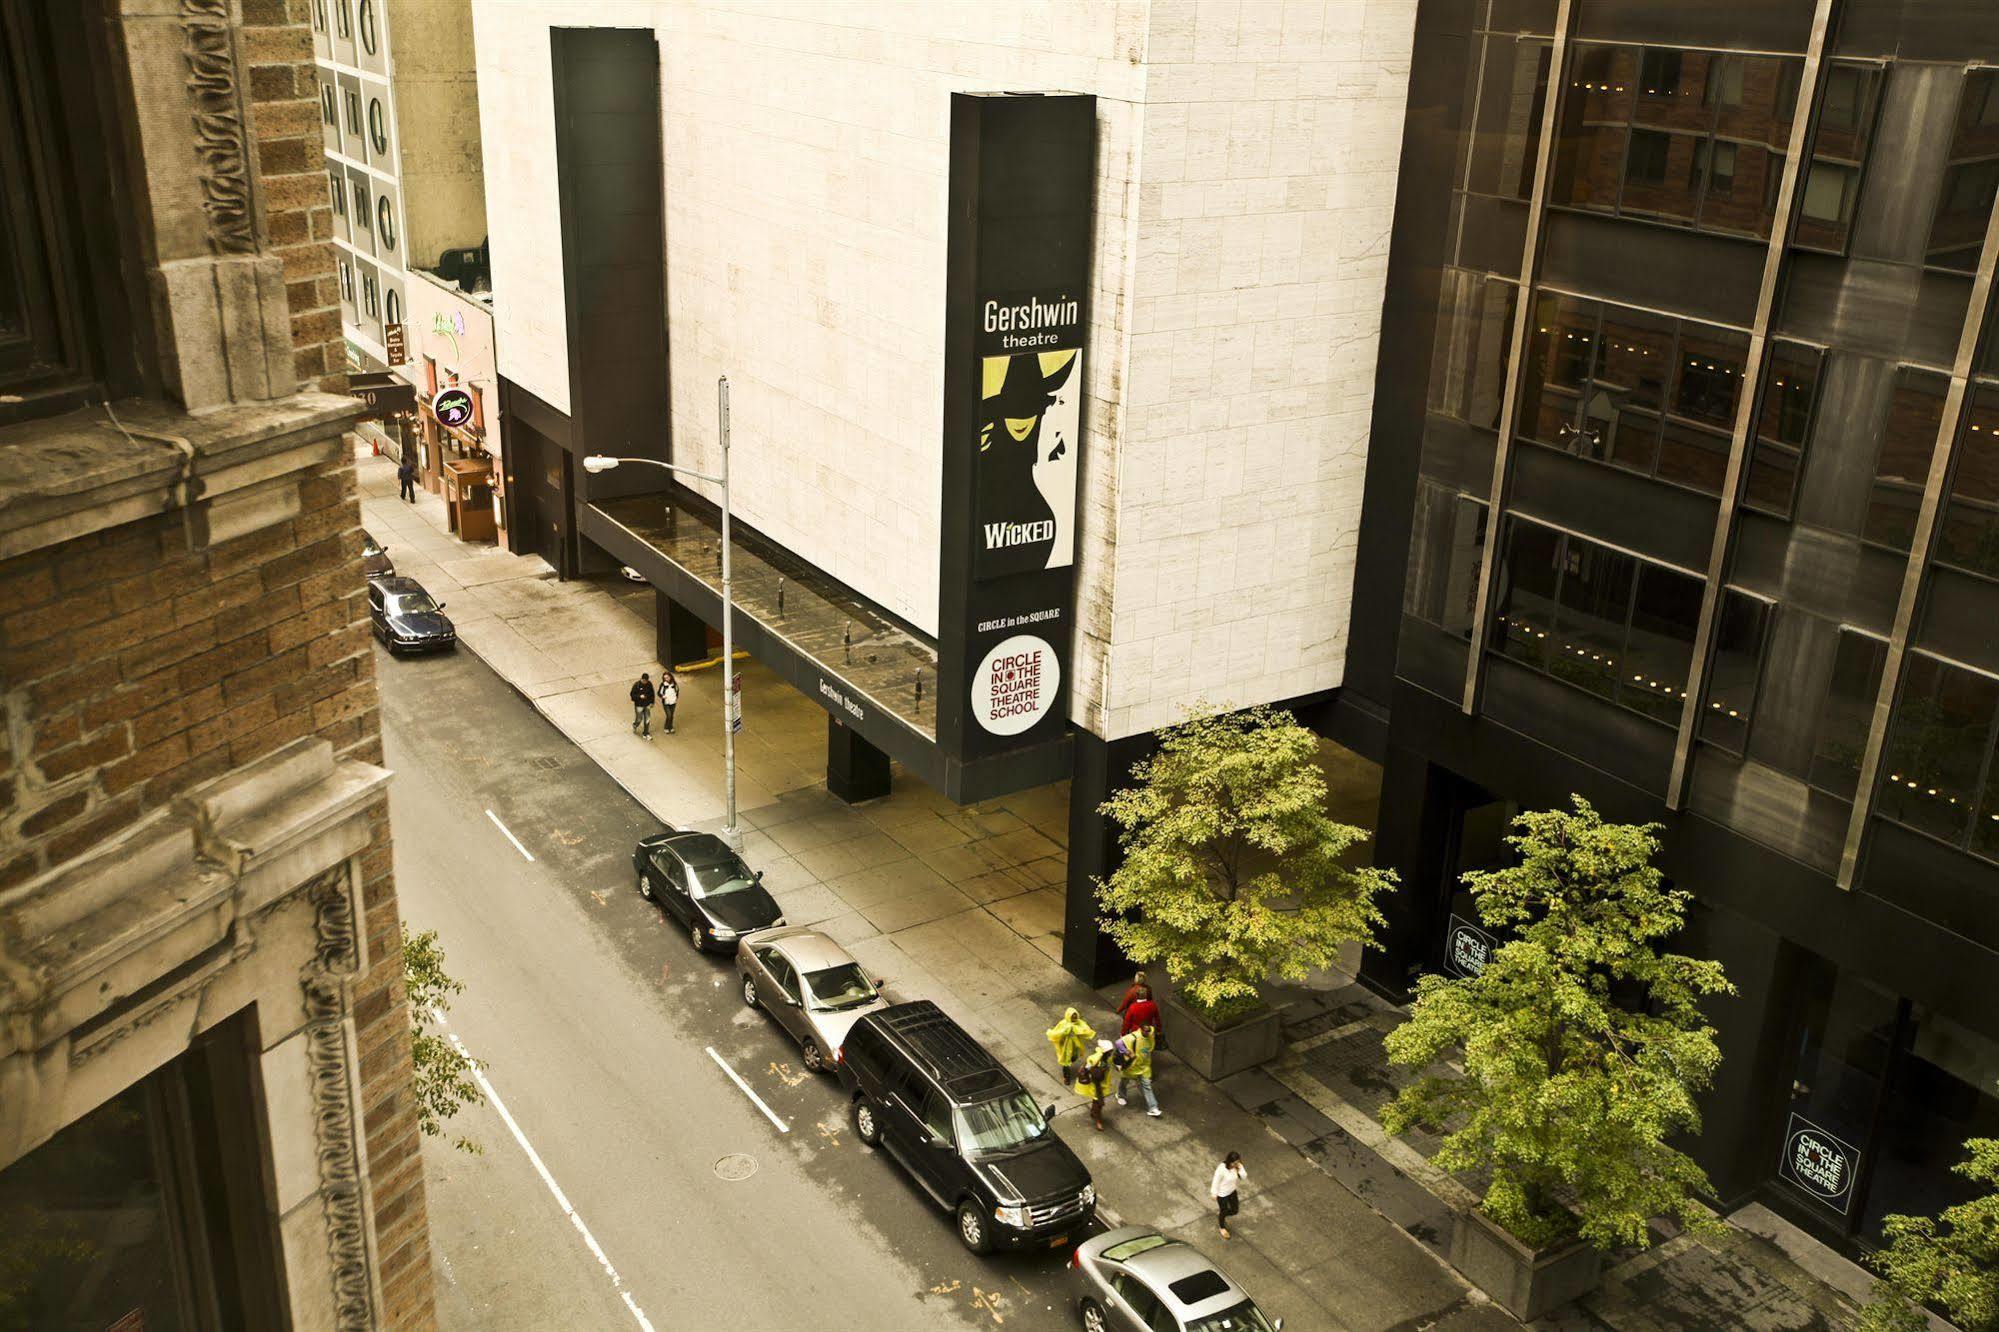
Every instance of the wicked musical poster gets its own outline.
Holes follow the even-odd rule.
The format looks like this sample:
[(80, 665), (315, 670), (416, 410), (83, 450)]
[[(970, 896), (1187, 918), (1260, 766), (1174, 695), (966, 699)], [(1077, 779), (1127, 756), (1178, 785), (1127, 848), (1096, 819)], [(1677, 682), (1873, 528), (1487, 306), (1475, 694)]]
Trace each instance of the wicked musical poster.
[(981, 304), (978, 362), (980, 372), (977, 453), (974, 471), (974, 575), (979, 581), (1029, 571), (1071, 567), (1075, 552), (1076, 494), (1083, 386), (1081, 303), (1069, 292), (1054, 291), (986, 298)]

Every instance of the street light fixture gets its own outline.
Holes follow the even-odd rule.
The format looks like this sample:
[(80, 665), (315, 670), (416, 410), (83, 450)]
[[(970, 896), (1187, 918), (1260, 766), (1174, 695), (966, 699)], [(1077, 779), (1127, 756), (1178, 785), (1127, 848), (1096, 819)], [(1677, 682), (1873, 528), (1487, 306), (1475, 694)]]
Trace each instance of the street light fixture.
[(727, 823), (722, 835), (732, 849), (740, 849), (741, 839), (737, 824), (735, 734), (739, 715), (733, 663), (731, 520), (729, 468), (730, 429), (728, 380), (726, 375), (718, 378), (718, 410), (721, 463), (719, 474), (712, 475), (684, 466), (649, 458), (590, 455), (584, 458), (585, 471), (597, 475), (628, 463), (653, 466), (719, 485), (721, 492), (721, 587), (724, 679), (724, 722)]

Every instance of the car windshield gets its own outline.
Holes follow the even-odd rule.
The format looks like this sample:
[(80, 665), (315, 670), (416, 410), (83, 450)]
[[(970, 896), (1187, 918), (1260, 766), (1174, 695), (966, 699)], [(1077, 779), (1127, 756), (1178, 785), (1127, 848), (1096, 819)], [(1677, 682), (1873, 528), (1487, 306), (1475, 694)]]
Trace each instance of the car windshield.
[(806, 988), (816, 1007), (835, 1010), (867, 1004), (877, 998), (877, 991), (858, 965), (850, 962), (824, 969), (805, 973)]
[(696, 898), (710, 898), (744, 890), (752, 886), (753, 880), (748, 868), (739, 860), (733, 858), (723, 862), (688, 866), (692, 884), (692, 896)]
[(435, 612), (439, 608), (427, 592), (391, 594), (387, 599), (388, 603), (387, 609), (390, 614), (405, 615)]
[(1045, 1138), (1049, 1132), (1047, 1121), (1032, 1099), (1022, 1091), (993, 1100), (954, 1108), (958, 1142), (970, 1152), (993, 1153), (1013, 1151)]
[(1250, 1301), (1245, 1301), (1231, 1308), (1190, 1320), (1185, 1324), (1186, 1332), (1276, 1332), (1273, 1323)]
[(371, 536), (364, 533), (364, 555), (372, 556), (383, 553), (383, 547)]

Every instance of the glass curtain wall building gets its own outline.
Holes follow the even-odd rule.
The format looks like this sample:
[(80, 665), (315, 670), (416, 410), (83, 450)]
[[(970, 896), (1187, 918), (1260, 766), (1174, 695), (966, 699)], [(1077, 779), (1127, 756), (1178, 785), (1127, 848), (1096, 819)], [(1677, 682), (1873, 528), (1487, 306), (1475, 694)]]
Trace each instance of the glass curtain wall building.
[(1374, 690), (1388, 716), (1381, 856), (1412, 874), (1373, 982), (1399, 994), (1417, 971), (1441, 969), (1458, 873), (1498, 861), (1505, 812), (1584, 794), (1616, 817), (1663, 822), (1667, 872), (1701, 901), (1693, 946), (1726, 962), (1745, 993), (1717, 1010), (1729, 1060), (1700, 1151), (1729, 1199), (1764, 1196), (1831, 1236), (1866, 1243), (1887, 1212), (1926, 1210), (1952, 1197), (1961, 1138), (1999, 1129), (1999, 718), (1999, 345), (1992, 300), (1999, 142), (1999, 11), (1960, 0), (1427, 0), (1420, 11), (1407, 142), (1398, 203), (1363, 548), (1362, 585), (1402, 589), (1355, 608), (1351, 687)]

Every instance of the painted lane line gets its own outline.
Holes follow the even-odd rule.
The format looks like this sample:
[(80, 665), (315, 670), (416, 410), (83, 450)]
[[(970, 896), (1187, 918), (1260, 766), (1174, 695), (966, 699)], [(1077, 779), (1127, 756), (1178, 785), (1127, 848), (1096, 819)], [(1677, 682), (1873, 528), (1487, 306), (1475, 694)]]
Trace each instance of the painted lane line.
[(490, 808), (484, 812), (497, 829), (498, 828), (527, 861), (534, 862), (535, 858), (512, 832), (506, 826)]
[[(657, 1332), (637, 1303), (594, 1236), (576, 1211), (483, 1072), (476, 1064), (471, 1064), (471, 1073), (487, 1100), (497, 1112), (591, 1253), (595, 1256), (639, 1326), (646, 1332)], [(470, 1056), (456, 1035), (446, 1029), (445, 1034), (456, 1051), (469, 1060)], [(443, 1018), (433, 1010), (432, 1019), (443, 1029)]]
[(749, 1097), (771, 1123), (782, 1133), (788, 1134), (789, 1127), (757, 1094), (713, 1047), (705, 1047), (707, 1053), (745, 1095)]

